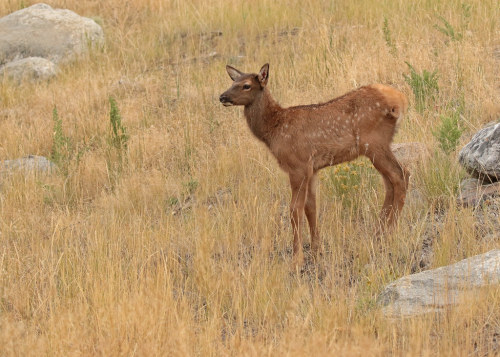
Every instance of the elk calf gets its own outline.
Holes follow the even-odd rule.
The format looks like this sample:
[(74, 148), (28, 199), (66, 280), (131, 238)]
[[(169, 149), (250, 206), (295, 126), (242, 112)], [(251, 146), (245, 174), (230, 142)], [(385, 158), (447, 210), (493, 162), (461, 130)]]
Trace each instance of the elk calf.
[(294, 238), (293, 244), (294, 264), (299, 265), (303, 264), (301, 227), (304, 211), (309, 224), (312, 250), (316, 254), (320, 247), (320, 238), (317, 226), (315, 181), (317, 172), (322, 168), (353, 160), (362, 154), (368, 157), (384, 179), (386, 194), (380, 217), (382, 226), (395, 224), (398, 213), (403, 208), (408, 182), (409, 174), (397, 161), (390, 148), (397, 123), (407, 108), (407, 99), (401, 92), (388, 86), (377, 84), (362, 87), (325, 103), (282, 108), (272, 97), (267, 87), (269, 72), (269, 64), (265, 64), (258, 73), (246, 74), (228, 65), (226, 69), (233, 82), (232, 86), (220, 96), (220, 102), (225, 106), (242, 105), (247, 122), (252, 133), (268, 147), (277, 160), (281, 168), (288, 173), (292, 191), (290, 211)]

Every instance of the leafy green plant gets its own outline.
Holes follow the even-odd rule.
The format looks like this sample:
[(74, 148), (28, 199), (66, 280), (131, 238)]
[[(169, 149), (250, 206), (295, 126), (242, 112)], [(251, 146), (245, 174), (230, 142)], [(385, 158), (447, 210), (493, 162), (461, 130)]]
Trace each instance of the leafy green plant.
[(128, 144), (129, 136), (125, 127), (122, 122), (122, 119), (115, 99), (109, 96), (110, 110), (109, 118), (110, 120), (110, 136), (108, 137), (107, 164), (110, 173), (113, 180), (116, 180), (122, 171), (127, 159), (126, 154)]
[(384, 21), (382, 29), (383, 31), (385, 41), (390, 50), (388, 51), (394, 56), (396, 56), (397, 52), (397, 50), (393, 40), (392, 37), (388, 22), (387, 17), (384, 17)]
[(463, 132), (462, 121), (462, 117), (464, 110), (464, 102), (463, 97), (459, 102), (458, 106), (454, 109), (449, 114), (441, 115), (440, 118), (440, 125), (437, 130), (433, 132), (434, 137), (438, 140), (440, 148), (447, 154), (453, 152), (456, 148), (458, 144), (460, 138)]
[(53, 143), (50, 156), (51, 161), (55, 163), (60, 171), (63, 175), (67, 176), (69, 172), (69, 163), (72, 157), (73, 147), (71, 139), (64, 134), (62, 127), (62, 121), (59, 117), (58, 112), (56, 107), (54, 106), (52, 115), (53, 123)]
[(199, 183), (195, 178), (191, 177), (190, 178), (187, 182), (186, 182), (183, 184), (185, 188), (189, 195), (194, 194), (199, 185)]
[(359, 158), (361, 159), (350, 162), (337, 165), (326, 171), (326, 187), (332, 197), (341, 199), (345, 207), (351, 207), (355, 206), (359, 196), (357, 193), (362, 190), (365, 191), (377, 184), (379, 175), (368, 160)]
[(175, 196), (171, 196), (167, 198), (166, 202), (168, 206), (168, 207), (172, 207), (178, 204), (179, 203), (179, 199)]
[(127, 149), (127, 147), (129, 136), (127, 133), (126, 128), (122, 125), (122, 120), (116, 101), (113, 97), (109, 97), (110, 107), (110, 116), (111, 134), (110, 141), (111, 145), (121, 152), (122, 151)]
[(422, 74), (419, 74), (411, 64), (407, 62), (405, 62), (408, 66), (410, 70), (410, 75), (403, 74), (405, 80), (410, 86), (415, 96), (416, 102), (416, 108), (419, 113), (423, 113), (423, 112), (428, 104), (434, 102), (439, 91), (437, 70), (430, 72), (426, 70), (423, 70)]
[(453, 41), (459, 41), (463, 38), (463, 34), (460, 32), (455, 31), (454, 27), (445, 19), (441, 16), (438, 17), (442, 24), (442, 26), (435, 24), (434, 27), (435, 29), (444, 34), (448, 37)]
[(456, 112), (449, 115), (442, 115), (440, 118), (441, 124), (437, 131), (433, 133), (439, 143), (440, 148), (446, 153), (448, 154), (455, 150), (463, 131), (459, 124), (459, 116)]
[(467, 22), (469, 20), (472, 14), (472, 5), (464, 3), (462, 3), (461, 6), (463, 15)]

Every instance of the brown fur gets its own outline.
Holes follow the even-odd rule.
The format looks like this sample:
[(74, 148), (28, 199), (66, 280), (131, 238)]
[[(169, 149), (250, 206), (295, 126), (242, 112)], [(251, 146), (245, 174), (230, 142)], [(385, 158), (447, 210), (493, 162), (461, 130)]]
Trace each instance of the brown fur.
[(294, 235), (293, 251), (296, 264), (303, 264), (302, 240), (300, 228), (304, 211), (310, 227), (312, 251), (317, 252), (320, 246), (320, 241), (316, 215), (316, 195), (315, 184), (317, 171), (325, 167), (352, 160), (361, 155), (367, 156), (383, 177), (386, 190), (386, 195), (381, 214), (382, 229), (385, 225), (393, 225), (404, 204), (409, 175), (407, 171), (401, 167), (389, 148), (396, 129), (396, 124), (408, 107), (407, 97), (396, 89), (380, 84), (365, 86), (325, 103), (282, 108), (272, 97), (267, 87), (269, 65), (265, 64), (258, 74), (245, 74), (227, 65), (227, 70), (234, 83), (228, 90), (221, 95), (220, 100), (224, 105), (243, 105), (246, 119), (251, 131), (258, 139), (264, 142), (276, 158), (281, 168), (288, 173), (292, 190), (291, 211), (291, 218)]

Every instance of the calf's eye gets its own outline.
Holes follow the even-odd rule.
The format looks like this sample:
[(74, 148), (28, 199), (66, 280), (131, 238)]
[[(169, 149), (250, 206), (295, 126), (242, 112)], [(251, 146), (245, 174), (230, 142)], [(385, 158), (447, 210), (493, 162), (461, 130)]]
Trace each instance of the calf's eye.
[(246, 85), (243, 85), (243, 89), (246, 90), (250, 89), (252, 87), (248, 84), (244, 84)]

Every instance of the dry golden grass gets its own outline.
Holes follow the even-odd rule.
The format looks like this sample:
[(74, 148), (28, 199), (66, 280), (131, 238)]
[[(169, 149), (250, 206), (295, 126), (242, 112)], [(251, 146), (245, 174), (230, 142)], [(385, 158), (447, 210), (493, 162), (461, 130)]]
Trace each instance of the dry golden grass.
[[(256, 356), (303, 355), (493, 355), (500, 339), (500, 289), (481, 290), (470, 302), (440, 315), (429, 315), (403, 320), (388, 320), (376, 306), (376, 297), (389, 282), (412, 271), (426, 231), (435, 231), (433, 268), (498, 247), (498, 239), (484, 240), (475, 233), (473, 211), (454, 207), (455, 189), (464, 174), (458, 166), (455, 154), (441, 154), (432, 133), (449, 103), (464, 95), (466, 126), (459, 147), (481, 126), (500, 117), (499, 90), (500, 7), (497, 0), (439, 1), (265, 1), (47, 0), (52, 7), (67, 8), (94, 19), (103, 26), (108, 43), (80, 62), (63, 67), (60, 76), (48, 83), (15, 85), (4, 78), (0, 86), (0, 160), (31, 154), (50, 156), (53, 140), (52, 109), (56, 106), (66, 134), (81, 154), (68, 161), (69, 175), (35, 176), (17, 174), (0, 179), (0, 355), (252, 355)], [(246, 71), (257, 71), (264, 62), (270, 62), (270, 89), (283, 106), (327, 100), (360, 85), (378, 82), (391, 84), (405, 92), (413, 103), (414, 97), (402, 74), (408, 73), (407, 60), (418, 70), (438, 70), (440, 91), (436, 103), (422, 114), (411, 108), (401, 127), (395, 141), (421, 141), (434, 155), (414, 169), (412, 183), (421, 199), (409, 198), (397, 230), (383, 239), (381, 250), (373, 240), (373, 227), (383, 199), (383, 185), (373, 170), (356, 163), (361, 178), (340, 197), (334, 197), (333, 168), (322, 173), (319, 220), (325, 247), (323, 270), (299, 276), (288, 273), (292, 236), (288, 216), (288, 180), (266, 149), (250, 135), (240, 108), (223, 108), (217, 98), (231, 83), (224, 69), (226, 62)], [(109, 96), (115, 96), (130, 138), (121, 171), (109, 144)], [(464, 37), (454, 42), (434, 27), (441, 15)], [(30, 0), (7, 0), (0, 2), (0, 17), (35, 2)], [(382, 31), (385, 16), (396, 51), (392, 56)], [(432, 216), (438, 208), (444, 211), (443, 229), (434, 228)]]

